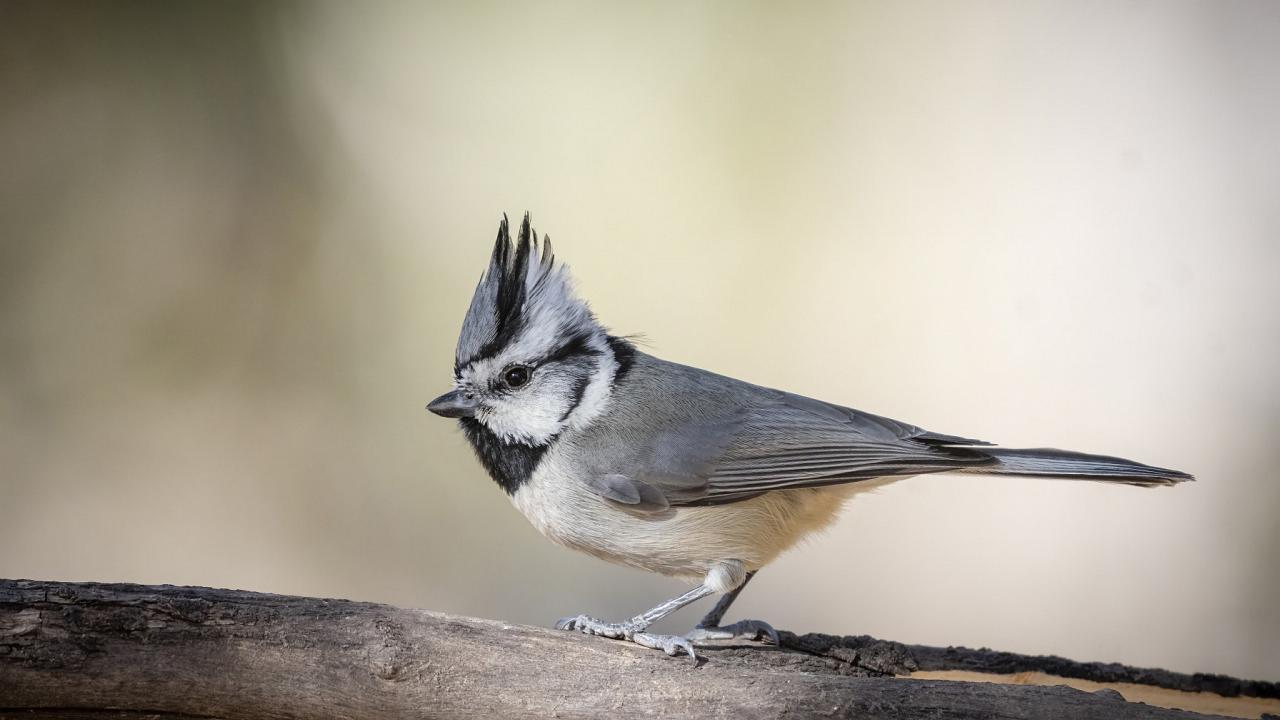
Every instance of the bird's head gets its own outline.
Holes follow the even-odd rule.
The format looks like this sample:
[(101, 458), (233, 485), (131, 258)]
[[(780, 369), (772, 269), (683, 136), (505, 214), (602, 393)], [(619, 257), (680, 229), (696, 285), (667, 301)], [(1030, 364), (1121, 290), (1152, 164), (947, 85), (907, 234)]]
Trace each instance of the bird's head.
[(488, 267), (482, 275), (462, 325), (455, 358), (454, 389), (429, 403), (428, 409), (441, 416), (459, 418), (469, 435), (487, 431), (505, 445), (546, 446), (568, 427), (583, 428), (604, 411), (618, 366), (612, 339), (594, 317), (586, 303), (575, 296), (567, 267), (555, 263), (549, 237), (540, 243), (526, 213), (516, 241), (511, 241), (507, 219), (502, 220)]

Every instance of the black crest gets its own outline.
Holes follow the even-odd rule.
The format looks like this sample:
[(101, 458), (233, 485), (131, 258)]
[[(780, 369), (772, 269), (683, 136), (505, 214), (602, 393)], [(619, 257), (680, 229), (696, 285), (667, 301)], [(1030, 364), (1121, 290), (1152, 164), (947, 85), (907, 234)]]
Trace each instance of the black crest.
[(585, 326), (594, 322), (585, 304), (573, 296), (570, 279), (564, 267), (556, 265), (549, 238), (540, 242), (531, 224), (530, 214), (525, 213), (516, 241), (512, 241), (506, 216), (501, 221), (489, 264), (479, 282), (463, 324), (456, 353), (456, 372), (470, 362), (495, 355), (531, 327), (544, 323), (549, 336), (576, 331), (575, 324)]

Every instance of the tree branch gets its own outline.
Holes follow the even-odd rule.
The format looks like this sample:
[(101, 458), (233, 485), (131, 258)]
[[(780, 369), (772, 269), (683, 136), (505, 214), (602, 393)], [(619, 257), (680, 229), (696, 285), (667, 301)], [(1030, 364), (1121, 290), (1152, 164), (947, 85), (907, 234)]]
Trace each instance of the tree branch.
[[(706, 650), (707, 661), (695, 668), (687, 658), (673, 658), (626, 643), (545, 629), (368, 603), (186, 587), (0, 580), (0, 718), (324, 718), (595, 717), (608, 713), (745, 719), (782, 717), (939, 718), (1197, 718), (1206, 716), (1126, 702), (1115, 693), (1092, 693), (1061, 687), (893, 678), (917, 668), (942, 669), (994, 663), (1007, 669), (1023, 656), (908, 646), (869, 639), (785, 634), (783, 648), (732, 646)], [(1275, 685), (1234, 683), (1238, 692), (1276, 693)], [(1133, 679), (1145, 672), (1119, 666), (1099, 666)]]

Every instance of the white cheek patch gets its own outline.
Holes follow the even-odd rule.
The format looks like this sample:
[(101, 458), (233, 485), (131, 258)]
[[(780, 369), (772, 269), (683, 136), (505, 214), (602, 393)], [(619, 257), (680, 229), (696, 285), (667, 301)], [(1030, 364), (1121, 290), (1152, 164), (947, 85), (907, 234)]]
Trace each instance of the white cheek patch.
[[(552, 363), (534, 370), (529, 383), (521, 388), (490, 390), (488, 383), (510, 365), (525, 363), (537, 357), (534, 340), (542, 341), (541, 352), (554, 347), (558, 337), (528, 331), (498, 356), (477, 361), (462, 372), (458, 385), (475, 387), (481, 400), (475, 417), (504, 441), (533, 445), (545, 445), (568, 426), (577, 429), (584, 427), (601, 414), (607, 406), (611, 382), (617, 367), (602, 333), (590, 338), (586, 346), (600, 354), (591, 357), (588, 367), (573, 367), (560, 363)], [(583, 371), (588, 373), (585, 388), (581, 384)]]
[(528, 385), (511, 391), (507, 394), (488, 398), (482, 404), (482, 411), (476, 417), (503, 440), (531, 445), (544, 445), (561, 431), (563, 424), (562, 419), (569, 406), (572, 383), (549, 373), (536, 372)]

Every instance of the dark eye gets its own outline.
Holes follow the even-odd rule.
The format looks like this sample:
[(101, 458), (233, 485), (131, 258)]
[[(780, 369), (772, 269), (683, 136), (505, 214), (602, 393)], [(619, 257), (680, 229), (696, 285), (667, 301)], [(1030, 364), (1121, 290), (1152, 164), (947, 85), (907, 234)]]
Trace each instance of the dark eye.
[(510, 387), (514, 388), (522, 386), (526, 384), (530, 377), (530, 369), (520, 366), (515, 366), (506, 370), (504, 374), (504, 381)]

